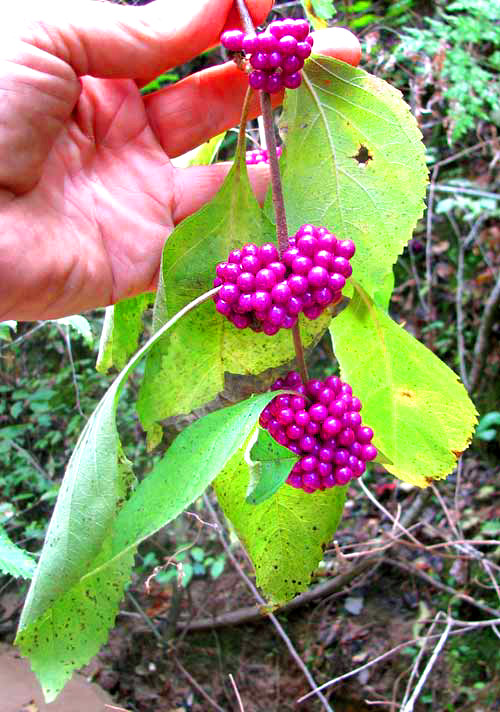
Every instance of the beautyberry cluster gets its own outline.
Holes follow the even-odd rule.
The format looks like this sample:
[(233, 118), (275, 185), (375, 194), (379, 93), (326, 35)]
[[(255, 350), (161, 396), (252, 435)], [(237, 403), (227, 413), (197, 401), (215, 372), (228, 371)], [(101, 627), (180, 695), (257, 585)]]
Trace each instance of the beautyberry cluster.
[(239, 329), (249, 327), (258, 332), (262, 331), (269, 335), (275, 334), (282, 328), (292, 328), (297, 321), (298, 315), (302, 308), (302, 301), (294, 298), (285, 280), (287, 271), (285, 265), (280, 261), (277, 247), (270, 242), (259, 247), (252, 243), (248, 243), (240, 250), (231, 251), (227, 262), (217, 264), (214, 286), (223, 285), (214, 298), (217, 311), (225, 316)]
[(237, 52), (242, 51), (250, 55), (250, 64), (254, 70), (249, 73), (249, 84), (254, 89), (261, 89), (270, 93), (275, 93), (283, 88), (296, 89), (301, 85), (301, 76), (300, 71), (304, 65), (304, 61), (311, 53), (313, 39), (309, 32), (309, 23), (305, 20), (287, 18), (270, 23), (264, 32), (256, 34), (245, 34), (239, 30), (232, 30), (224, 32), (221, 37), (221, 43), (226, 49)]
[(236, 327), (242, 329), (248, 327), (272, 336), (282, 328), (291, 329), (296, 323), (301, 311), (310, 321), (318, 318), (327, 306), (339, 302), (347, 278), (353, 273), (349, 261), (356, 249), (352, 240), (339, 240), (324, 227), (317, 227), (307, 224), (300, 227), (295, 236), (289, 238), (289, 246), (280, 260), (277, 248), (271, 242), (259, 247), (252, 243), (245, 244), (242, 249), (231, 251), (227, 262), (217, 264), (214, 287), (222, 286), (214, 298), (217, 311), (228, 318)]
[[(261, 148), (249, 151), (246, 152), (246, 165), (253, 165), (261, 163), (269, 163), (269, 154), (267, 149), (259, 149)], [(282, 151), (282, 147), (278, 146), (276, 149), (276, 153), (278, 158), (281, 156)]]
[(297, 395), (278, 395), (261, 413), (259, 422), (262, 428), (266, 429), (277, 442), (300, 456), (300, 460), (293, 467), (286, 481), (290, 485), (309, 493), (346, 484), (354, 478), (360, 477), (366, 469), (366, 462), (375, 459), (378, 450), (371, 443), (373, 431), (370, 427), (363, 425), (360, 413), (362, 405), (359, 399), (352, 395), (352, 387), (335, 376), (330, 376), (323, 381), (314, 379), (310, 380), (304, 385), (298, 372), (292, 371), (283, 379), (279, 377), (272, 386), (270, 390), (293, 389)]

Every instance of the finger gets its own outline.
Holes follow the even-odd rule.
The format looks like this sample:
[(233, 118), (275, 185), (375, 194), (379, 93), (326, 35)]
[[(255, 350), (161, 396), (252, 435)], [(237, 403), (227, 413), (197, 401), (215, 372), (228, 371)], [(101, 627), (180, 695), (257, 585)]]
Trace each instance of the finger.
[[(175, 157), (199, 145), (217, 134), (234, 126), (239, 123), (242, 103), (248, 84), (246, 75), (238, 69), (232, 61), (194, 74), (179, 82), (145, 98), (145, 104), (150, 122), (162, 146), (169, 156)], [(355, 65), (359, 63), (361, 51), (357, 38), (350, 32), (341, 28), (332, 28), (314, 33), (315, 44), (314, 50)], [(250, 108), (250, 119), (261, 113), (258, 97), (255, 93)], [(283, 92), (272, 96), (275, 107), (283, 101)]]
[[(231, 12), (233, 0), (183, 0), (177, 3), (170, 0), (159, 0), (142, 7), (127, 6), (109, 3), (98, 3), (93, 0), (81, 0), (69, 3), (65, 0), (49, 0), (34, 11), (39, 15), (30, 19), (30, 33), (24, 39), (70, 64), (78, 75), (112, 78), (132, 78), (142, 80), (155, 77), (164, 70), (186, 62), (217, 43), (227, 22), (233, 22)], [(272, 6), (272, 0), (247, 0), (248, 8), (255, 22), (259, 23), (264, 20)]]
[[(232, 164), (228, 163), (220, 163), (207, 166), (194, 166), (182, 169), (177, 169), (174, 179), (175, 183), (174, 197), (172, 215), (175, 224), (197, 211), (212, 199), (220, 188)], [(264, 202), (269, 182), (269, 166), (265, 165), (248, 166), (249, 177), (252, 188), (260, 204)]]

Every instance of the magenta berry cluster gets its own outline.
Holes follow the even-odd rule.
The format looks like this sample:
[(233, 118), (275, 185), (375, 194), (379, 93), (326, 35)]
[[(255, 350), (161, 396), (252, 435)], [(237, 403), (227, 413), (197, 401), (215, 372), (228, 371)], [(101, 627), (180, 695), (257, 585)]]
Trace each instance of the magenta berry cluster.
[(333, 375), (323, 381), (311, 379), (304, 385), (298, 372), (290, 371), (286, 377), (277, 379), (270, 390), (292, 389), (295, 395), (279, 395), (262, 411), (259, 422), (261, 427), (267, 430), (276, 441), (300, 456), (286, 480), (287, 484), (309, 493), (347, 484), (364, 473), (367, 461), (375, 459), (378, 451), (371, 442), (374, 433), (370, 427), (363, 425), (360, 413), (362, 405), (359, 399), (353, 395), (351, 386)]
[(226, 317), (239, 329), (250, 328), (272, 336), (282, 328), (291, 329), (297, 322), (298, 316), (301, 312), (310, 320), (317, 319), (326, 307), (339, 301), (347, 278), (353, 273), (349, 260), (356, 250), (352, 240), (339, 240), (324, 227), (317, 227), (307, 224), (300, 227), (295, 236), (289, 238), (289, 245), (281, 260), (275, 244), (268, 243), (260, 247), (252, 243), (244, 245), (241, 250), (235, 250), (230, 253), (228, 261), (217, 264), (214, 287), (222, 287), (214, 297), (217, 311)]
[(301, 76), (300, 71), (304, 65), (304, 60), (310, 56), (312, 49), (313, 39), (309, 32), (309, 23), (305, 20), (288, 19), (273, 21), (263, 32), (256, 34), (245, 34), (239, 30), (232, 30), (224, 32), (221, 37), (221, 43), (226, 49), (237, 52), (242, 51), (249, 55), (249, 60), (252, 70), (249, 75), (249, 83), (252, 88), (274, 93), (284, 88), (295, 89), (301, 85)]
[[(251, 150), (246, 152), (246, 165), (254, 165), (262, 163), (269, 163), (269, 154), (267, 149), (263, 149), (262, 148)], [(276, 152), (278, 159), (281, 155), (282, 151), (282, 147), (278, 146), (276, 149)]]
[(252, 243), (248, 243), (239, 250), (231, 251), (227, 262), (217, 264), (214, 287), (222, 285), (220, 290), (214, 297), (217, 311), (226, 317), (239, 329), (249, 327), (256, 331), (262, 331), (269, 335), (275, 334), (282, 328), (291, 328), (295, 325), (303, 303), (294, 298), (286, 281), (286, 266), (280, 261), (277, 247), (270, 242), (259, 247)]

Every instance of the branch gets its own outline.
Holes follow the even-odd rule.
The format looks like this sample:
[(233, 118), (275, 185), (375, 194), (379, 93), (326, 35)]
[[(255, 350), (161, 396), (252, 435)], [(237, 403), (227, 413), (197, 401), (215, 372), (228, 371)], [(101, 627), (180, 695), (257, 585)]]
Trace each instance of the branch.
[(490, 332), (492, 328), (496, 311), (500, 303), (500, 275), (495, 285), (486, 302), (480, 324), (474, 349), (474, 361), (470, 376), (469, 392), (472, 393), (477, 389), (483, 372), (485, 360), (487, 355)]

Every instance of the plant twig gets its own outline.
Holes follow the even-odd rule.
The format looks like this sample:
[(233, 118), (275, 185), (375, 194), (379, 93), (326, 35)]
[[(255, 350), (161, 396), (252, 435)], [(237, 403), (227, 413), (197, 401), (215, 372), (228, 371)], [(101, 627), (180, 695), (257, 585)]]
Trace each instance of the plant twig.
[(494, 321), (495, 313), (500, 304), (500, 275), (496, 283), (487, 300), (483, 311), (474, 349), (473, 356), (473, 366), (470, 374), (469, 385), (469, 392), (474, 392), (478, 387), (481, 378), (488, 349), (489, 337), (492, 326)]
[(418, 682), (413, 693), (408, 701), (403, 707), (402, 712), (413, 712), (415, 702), (416, 702), (425, 683), (439, 655), (447, 640), (453, 625), (452, 619), (448, 618), (446, 627), (438, 641), (421, 677)]
[(232, 674), (229, 674), (229, 678), (235, 694), (238, 704), (240, 711), (241, 712), (245, 712), (244, 709), (241, 697), (237, 686), (233, 676)]
[[(288, 246), (288, 231), (278, 158), (276, 152), (276, 141), (274, 131), (273, 115), (270, 94), (263, 91), (259, 91), (266, 145), (268, 152), (271, 178), (272, 198), (276, 221), (276, 232), (280, 257)], [(293, 341), (299, 370), (303, 383), (308, 380), (307, 366), (305, 360), (304, 351), (301, 339), (299, 322), (292, 328)], [(255, 29), (244, 0), (234, 0), (239, 12), (241, 21), (246, 33), (255, 33)]]

